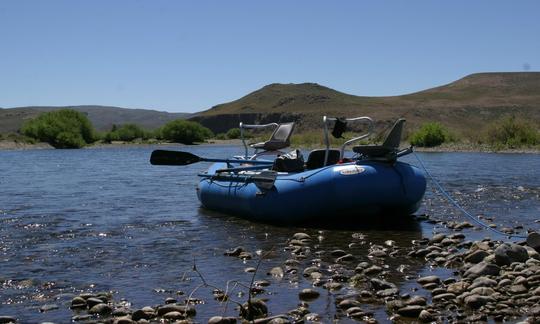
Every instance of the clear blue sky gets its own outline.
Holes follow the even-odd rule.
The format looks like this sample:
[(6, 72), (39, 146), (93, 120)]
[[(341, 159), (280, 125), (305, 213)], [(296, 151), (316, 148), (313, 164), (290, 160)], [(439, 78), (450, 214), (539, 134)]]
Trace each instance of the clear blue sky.
[(315, 82), (350, 94), (372, 96), (404, 94), (444, 84), (472, 73), (490, 71), (538, 71), (540, 67), (540, 1), (220, 1), (42, 1), (0, 0), (0, 107), (35, 105), (69, 105), (94, 104), (173, 111), (195, 112), (236, 99), (269, 83), (290, 83)]

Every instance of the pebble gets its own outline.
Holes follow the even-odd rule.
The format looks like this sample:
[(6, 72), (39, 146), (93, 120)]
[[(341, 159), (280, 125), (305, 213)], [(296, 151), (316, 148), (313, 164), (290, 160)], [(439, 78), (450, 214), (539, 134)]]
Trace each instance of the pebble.
[(317, 291), (313, 289), (307, 288), (308, 289), (303, 289), (303, 290), (299, 292), (299, 299), (302, 300), (308, 301), (316, 299), (320, 296), (320, 293)]
[(54, 304), (48, 304), (41, 306), (39, 310), (41, 311), (39, 312), (45, 312), (58, 309), (59, 307), (58, 305)]
[(450, 293), (456, 294), (460, 294), (465, 291), (469, 287), (469, 283), (465, 281), (459, 281), (448, 285), (448, 287), (446, 287), (446, 291)]
[(16, 323), (17, 321), (18, 320), (14, 317), (10, 316), (0, 316), (0, 323), (4, 324), (11, 323)]
[(111, 313), (112, 312), (112, 308), (108, 305), (104, 303), (100, 303), (95, 305), (89, 309), (88, 313), (91, 314), (106, 315)]
[(422, 285), (433, 283), (437, 283), (436, 284), (440, 283), (440, 279), (439, 277), (435, 275), (430, 275), (432, 276), (427, 276), (417, 279), (417, 282)]
[(419, 305), (409, 305), (411, 306), (406, 306), (397, 310), (397, 313), (402, 316), (407, 317), (417, 318), (421, 312), (423, 309), (424, 311), (424, 307)]
[(225, 317), (219, 316), (216, 316), (212, 317), (208, 320), (208, 324), (233, 324), (237, 323), (237, 319), (233, 317)]

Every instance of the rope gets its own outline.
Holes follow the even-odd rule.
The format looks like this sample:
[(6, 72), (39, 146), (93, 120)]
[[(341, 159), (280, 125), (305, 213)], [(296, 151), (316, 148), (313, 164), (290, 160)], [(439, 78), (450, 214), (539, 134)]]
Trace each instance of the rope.
[(424, 171), (436, 186), (441, 194), (453, 205), (466, 216), (479, 225), (497, 234), (511, 238), (513, 237), (517, 238), (526, 239), (528, 236), (510, 234), (502, 232), (489, 226), (468, 212), (455, 201), (444, 189), (440, 184), (430, 173), (427, 169), (423, 162), (417, 154), (414, 151), (413, 154), (419, 162)]

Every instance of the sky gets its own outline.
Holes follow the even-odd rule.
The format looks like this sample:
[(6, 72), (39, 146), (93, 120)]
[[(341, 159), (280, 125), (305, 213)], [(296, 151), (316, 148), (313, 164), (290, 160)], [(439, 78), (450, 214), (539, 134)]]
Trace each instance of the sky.
[(449, 83), (472, 73), (508, 71), (538, 71), (540, 67), (540, 1), (308, 1), (172, 1), (152, 0), (144, 1), (0, 0), (0, 107), (32, 106), (64, 106), (90, 104), (152, 109), (173, 112), (194, 112), (237, 99), (270, 83), (294, 83), (313, 82), (350, 94), (366, 96), (384, 96), (405, 94)]

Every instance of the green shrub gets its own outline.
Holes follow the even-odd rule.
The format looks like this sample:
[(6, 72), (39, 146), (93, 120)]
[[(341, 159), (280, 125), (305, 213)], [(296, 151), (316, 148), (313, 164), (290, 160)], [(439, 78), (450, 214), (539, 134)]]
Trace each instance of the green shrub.
[(232, 128), (227, 131), (226, 136), (229, 139), (236, 139), (240, 138), (241, 134), (240, 129), (238, 128)]
[(113, 124), (111, 131), (104, 135), (104, 139), (106, 142), (117, 141), (132, 141), (136, 139), (147, 139), (151, 137), (149, 133), (144, 130), (139, 126), (135, 124), (125, 124), (119, 127)]
[(27, 136), (43, 142), (47, 142), (56, 148), (79, 148), (94, 141), (94, 131), (91, 123), (87, 117), (82, 113), (69, 109), (62, 109), (41, 114), (37, 117), (23, 124), (21, 129), (21, 133)]
[(161, 130), (161, 136), (163, 139), (175, 142), (187, 144), (191, 144), (195, 142), (201, 142), (213, 136), (213, 134), (208, 128), (204, 127), (197, 122), (189, 121), (181, 119), (177, 119), (170, 122), (165, 125)]
[(215, 135), (215, 139), (221, 140), (225, 140), (227, 139), (227, 135), (224, 133), (217, 133), (219, 134)]
[(512, 148), (518, 148), (524, 146), (531, 146), (540, 144), (540, 133), (539, 129), (529, 122), (525, 120), (517, 118), (514, 116), (510, 116), (499, 120), (488, 125), (486, 133), (486, 142), (494, 146), (500, 146)]
[(411, 134), (409, 139), (411, 144), (416, 146), (427, 147), (432, 147), (440, 145), (445, 142), (449, 141), (451, 139), (448, 130), (438, 122), (429, 122), (423, 124), (418, 131)]

